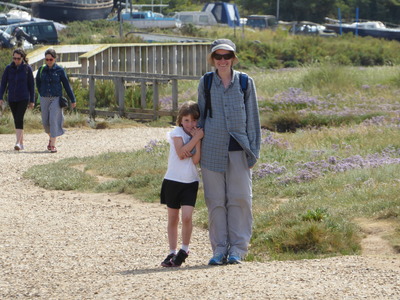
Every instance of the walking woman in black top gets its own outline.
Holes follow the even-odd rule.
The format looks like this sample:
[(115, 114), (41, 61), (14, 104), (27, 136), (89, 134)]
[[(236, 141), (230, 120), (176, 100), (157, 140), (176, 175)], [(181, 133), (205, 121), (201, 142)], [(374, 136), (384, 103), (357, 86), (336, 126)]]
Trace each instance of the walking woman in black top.
[(2, 77), (0, 88), (0, 106), (3, 107), (4, 103), (3, 96), (7, 89), (8, 93), (8, 103), (13, 116), (16, 132), (16, 143), (14, 147), (15, 150), (24, 150), (23, 137), (24, 117), (27, 107), (33, 108), (35, 103), (34, 96), (34, 79), (32, 69), (28, 63), (25, 52), (22, 48), (18, 48), (13, 51), (12, 57), (13, 61), (6, 67)]

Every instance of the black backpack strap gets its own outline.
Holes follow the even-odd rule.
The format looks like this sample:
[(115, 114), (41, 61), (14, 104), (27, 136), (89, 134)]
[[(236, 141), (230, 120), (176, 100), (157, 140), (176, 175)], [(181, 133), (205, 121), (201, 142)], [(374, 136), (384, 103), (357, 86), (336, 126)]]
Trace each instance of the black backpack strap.
[(207, 117), (208, 112), (209, 112), (209, 116), (212, 118), (211, 96), (211, 92), (210, 94), (213, 77), (213, 72), (208, 72), (206, 73), (205, 73), (203, 78), (204, 82), (205, 103), (205, 108), (204, 119), (208, 118)]

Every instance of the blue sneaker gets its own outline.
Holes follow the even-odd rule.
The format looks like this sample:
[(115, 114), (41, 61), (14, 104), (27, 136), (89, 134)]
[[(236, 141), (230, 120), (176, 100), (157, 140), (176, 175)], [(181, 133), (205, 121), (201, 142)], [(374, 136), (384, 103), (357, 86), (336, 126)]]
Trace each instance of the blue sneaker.
[(228, 264), (240, 264), (241, 262), (241, 257), (235, 253), (233, 253), (229, 255), (228, 260)]
[(222, 265), (226, 263), (226, 258), (225, 254), (221, 253), (216, 253), (210, 260), (208, 264), (211, 265)]

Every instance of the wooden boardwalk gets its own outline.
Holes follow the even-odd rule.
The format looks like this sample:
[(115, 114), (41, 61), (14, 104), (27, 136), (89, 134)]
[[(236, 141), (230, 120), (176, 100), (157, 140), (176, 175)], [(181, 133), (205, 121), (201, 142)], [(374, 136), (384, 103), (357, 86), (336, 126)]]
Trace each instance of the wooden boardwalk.
[[(97, 115), (113, 116), (117, 114), (122, 117), (144, 120), (145, 119), (156, 119), (160, 116), (176, 116), (178, 105), (178, 80), (198, 80), (203, 74), (211, 69), (206, 58), (210, 47), (210, 43), (163, 43), (157, 44), (152, 43), (148, 44), (103, 44), (81, 45), (59, 45), (42, 47), (28, 54), (29, 62), (36, 73), (40, 66), (44, 64), (44, 53), (49, 48), (53, 48), (58, 54), (57, 63), (63, 66), (71, 78), (81, 80), (84, 87), (89, 87), (89, 108), (81, 112), (88, 112), (93, 119)], [(117, 112), (106, 112), (96, 109), (95, 88), (97, 80), (113, 80), (115, 87), (115, 93), (119, 107)], [(133, 108), (134, 112), (130, 112), (125, 109), (124, 103), (125, 89), (128, 81), (141, 85), (141, 106)], [(159, 111), (159, 84), (172, 83), (172, 111)], [(151, 87), (153, 93), (152, 110), (146, 109), (146, 93)]]

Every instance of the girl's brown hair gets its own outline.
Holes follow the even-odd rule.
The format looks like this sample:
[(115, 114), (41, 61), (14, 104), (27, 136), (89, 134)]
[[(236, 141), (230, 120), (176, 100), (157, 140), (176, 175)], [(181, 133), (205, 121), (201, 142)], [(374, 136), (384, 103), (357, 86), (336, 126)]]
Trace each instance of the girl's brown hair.
[(13, 55), (16, 54), (17, 54), (21, 55), (22, 61), (26, 63), (28, 63), (28, 58), (25, 56), (27, 56), (25, 52), (22, 48), (17, 48), (13, 51)]
[(199, 107), (197, 103), (193, 101), (188, 101), (184, 103), (183, 103), (179, 110), (177, 118), (176, 123), (177, 126), (181, 126), (182, 119), (184, 116), (191, 115), (194, 119), (198, 120), (200, 116), (200, 112)]

